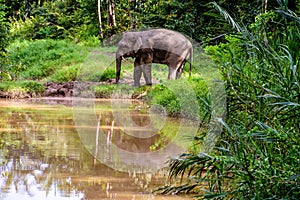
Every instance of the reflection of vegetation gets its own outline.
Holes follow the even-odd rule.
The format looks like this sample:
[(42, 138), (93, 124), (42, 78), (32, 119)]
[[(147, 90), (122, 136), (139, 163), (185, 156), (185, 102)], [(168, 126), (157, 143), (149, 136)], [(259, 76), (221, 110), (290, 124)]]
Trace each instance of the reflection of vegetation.
[[(1, 101), (0, 116), (0, 162), (0, 189), (1, 195), (9, 195), (14, 192), (14, 188), (18, 188), (17, 193), (26, 193), (34, 196), (34, 190), (42, 190), (50, 198), (54, 185), (56, 188), (57, 195), (72, 197), (81, 194), (88, 198), (106, 198), (106, 195), (112, 193), (119, 193), (118, 196), (128, 195), (128, 192), (134, 192), (139, 189), (143, 190), (148, 189), (150, 180), (147, 176), (134, 174), (134, 180), (139, 182), (138, 187), (126, 173), (117, 172), (108, 168), (101, 164), (94, 164), (94, 157), (82, 146), (81, 141), (76, 132), (71, 104), (71, 101), (65, 100), (48, 100), (49, 105), (38, 103), (46, 101), (37, 99), (28, 101), (34, 103), (26, 103), (5, 101)], [(101, 124), (104, 130), (111, 128), (113, 117), (110, 106), (110, 102), (96, 102), (95, 107), (96, 112), (101, 114)], [(117, 130), (112, 141), (124, 148), (139, 145), (141, 151), (150, 151), (150, 145), (155, 143), (156, 140), (148, 140), (152, 143), (145, 145), (136, 141), (126, 140), (130, 143), (118, 143)], [(146, 123), (148, 118), (147, 114), (144, 109), (142, 112), (144, 119), (140, 123)], [(132, 110), (141, 103), (136, 101), (131, 108)], [(94, 137), (89, 138), (94, 142)], [(96, 146), (93, 142), (92, 146)], [(123, 190), (126, 191), (123, 195)]]
[[(65, 177), (60, 177), (60, 181), (56, 176), (64, 170), (79, 172), (81, 167), (80, 157), (80, 141), (78, 137), (69, 137), (77, 132), (73, 128), (72, 114), (71, 110), (61, 106), (57, 106), (54, 110), (48, 106), (32, 105), (25, 108), (19, 107), (17, 103), (16, 107), (1, 108), (0, 115), (1, 122), (0, 127), (0, 139), (5, 142), (2, 149), (6, 149), (2, 158), (2, 164), (6, 170), (4, 180), (1, 184), (1, 190), (7, 193), (12, 184), (21, 190), (27, 188), (26, 190), (28, 193), (39, 184), (47, 191), (51, 190), (52, 185), (55, 181), (61, 187), (62, 191), (68, 191)], [(79, 148), (73, 148), (77, 146)]]

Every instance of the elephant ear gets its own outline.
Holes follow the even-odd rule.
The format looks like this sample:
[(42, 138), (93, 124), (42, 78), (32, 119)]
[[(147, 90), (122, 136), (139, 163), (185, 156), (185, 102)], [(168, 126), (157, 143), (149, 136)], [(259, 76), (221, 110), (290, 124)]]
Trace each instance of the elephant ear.
[(133, 47), (134, 52), (137, 53), (141, 47), (142, 45), (142, 41), (141, 37), (137, 37), (135, 43)]

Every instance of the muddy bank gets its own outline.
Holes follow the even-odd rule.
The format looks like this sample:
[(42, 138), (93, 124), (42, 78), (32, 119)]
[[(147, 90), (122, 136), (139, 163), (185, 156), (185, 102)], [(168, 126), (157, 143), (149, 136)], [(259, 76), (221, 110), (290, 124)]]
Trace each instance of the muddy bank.
[[(60, 83), (52, 82), (48, 82), (44, 84), (43, 83), (44, 89), (43, 91), (36, 91), (32, 88), (18, 88), (10, 90), (0, 90), (0, 98), (15, 99), (33, 98), (46, 97), (80, 97), (103, 98), (110, 98), (111, 93), (109, 89), (115, 87), (115, 80), (116, 79), (112, 78), (104, 82), (83, 82), (75, 81)], [(132, 75), (125, 73), (122, 79), (120, 79), (119, 84), (121, 86), (133, 86), (133, 80)], [(144, 91), (141, 91), (137, 93), (129, 94), (125, 91), (121, 91), (125, 94), (118, 94), (121, 95), (119, 98), (128, 98), (139, 99), (145, 96)], [(99, 90), (95, 91), (94, 87), (104, 85), (103, 90)], [(141, 81), (141, 85), (145, 84), (144, 78), (142, 76)], [(154, 79), (153, 84), (160, 83)]]
[(74, 81), (72, 82), (60, 83), (50, 82), (46, 83), (45, 86), (45, 92), (41, 95), (44, 97), (64, 97), (81, 96), (82, 94), (81, 95), (82, 92), (90, 90), (91, 86), (104, 85), (104, 83), (88, 82), (80, 82)]
[(80, 96), (84, 95), (81, 93), (86, 92), (91, 90), (91, 86), (106, 85), (113, 84), (113, 80), (109, 80), (106, 82), (81, 82), (75, 81), (62, 83), (48, 82), (44, 84), (44, 91), (34, 91), (34, 89), (26, 88), (17, 88), (10, 90), (0, 90), (0, 98), (15, 99), (33, 98), (46, 97), (65, 97)]
[(139, 99), (145, 96), (145, 91), (133, 92), (131, 86), (133, 85), (133, 81), (129, 79), (121, 79), (119, 86), (129, 86), (129, 89), (120, 91), (117, 94), (115, 91), (115, 79), (110, 79), (105, 82), (80, 82), (76, 81), (60, 83), (52, 82), (48, 82), (44, 84), (44, 91), (35, 91), (34, 89), (22, 88), (18, 88), (11, 90), (0, 90), (0, 98), (13, 99), (37, 98), (44, 97), (57, 97), (61, 98), (66, 97), (74, 97), (95, 98), (111, 98), (111, 94), (118, 95), (114, 98), (124, 98), (124, 99), (128, 98)]

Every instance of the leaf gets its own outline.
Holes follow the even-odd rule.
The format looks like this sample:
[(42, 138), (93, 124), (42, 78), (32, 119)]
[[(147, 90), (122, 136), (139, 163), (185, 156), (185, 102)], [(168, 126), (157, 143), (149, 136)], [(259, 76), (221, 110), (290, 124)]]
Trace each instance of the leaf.
[(277, 103), (272, 103), (268, 105), (277, 105), (292, 106), (300, 106), (300, 104), (292, 102), (275, 102)]
[(288, 180), (292, 180), (297, 179), (300, 177), (300, 174), (296, 174), (288, 178)]
[(234, 28), (239, 32), (243, 31), (242, 30), (242, 29), (239, 25), (239, 24), (235, 22), (233, 18), (230, 16), (228, 12), (221, 7), (215, 2), (212, 2), (208, 4), (212, 4), (217, 10), (225, 19), (226, 20), (231, 24), (233, 28)]

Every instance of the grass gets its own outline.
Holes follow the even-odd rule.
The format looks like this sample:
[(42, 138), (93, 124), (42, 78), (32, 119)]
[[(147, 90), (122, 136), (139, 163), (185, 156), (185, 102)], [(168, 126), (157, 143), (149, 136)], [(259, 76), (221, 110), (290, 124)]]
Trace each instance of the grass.
[(23, 84), (27, 81), (41, 85), (46, 82), (57, 82), (59, 83), (73, 81), (105, 81), (115, 77), (114, 60), (114, 52), (117, 47), (108, 47), (96, 48), (94, 39), (77, 44), (74, 43), (68, 40), (63, 40), (43, 39), (45, 40), (23, 41), (16, 41), (7, 48), (7, 53), (5, 58), (1, 58), (0, 63), (0, 77), (2, 88), (1, 86), (1, 91), (9, 94), (13, 91), (19, 92), (20, 91), (28, 92), (32, 93), (36, 88), (36, 93), (41, 94), (41, 90), (35, 87), (29, 88)]
[(36, 97), (41, 96), (45, 89), (44, 85), (41, 83), (35, 81), (25, 80), (26, 81), (22, 81), (14, 82), (8, 81), (0, 82), (0, 93), (2, 97), (15, 98), (34, 97)]
[(83, 46), (77, 45), (69, 41), (65, 40), (56, 40), (49, 39), (45, 40), (41, 40), (29, 41), (25, 40), (21, 42), (17, 41), (9, 46), (7, 50), (7, 57), (10, 62), (6, 63), (5, 70), (9, 73), (13, 80), (42, 80), (54, 74), (56, 71), (61, 69), (62, 67), (75, 65), (77, 63), (83, 62), (87, 52), (89, 52)]

